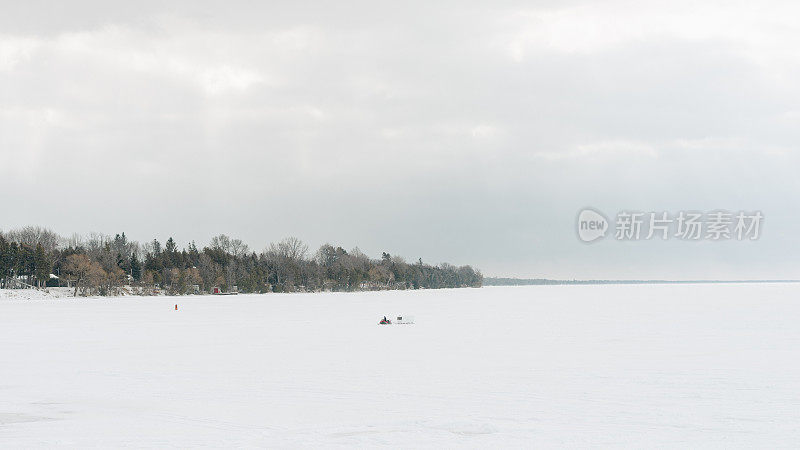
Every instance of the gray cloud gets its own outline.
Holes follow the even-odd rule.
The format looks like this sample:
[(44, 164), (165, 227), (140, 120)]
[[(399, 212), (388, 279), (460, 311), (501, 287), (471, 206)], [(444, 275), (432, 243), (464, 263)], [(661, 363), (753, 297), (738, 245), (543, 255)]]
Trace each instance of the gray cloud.
[[(38, 222), (62, 232), (125, 231), (133, 237), (205, 241), (221, 231), (243, 238), (255, 249), (290, 233), (317, 245), (329, 240), (376, 255), (383, 250), (432, 262), (472, 263), (489, 274), (550, 277), (797, 278), (794, 199), (800, 191), (796, 170), (799, 114), (796, 82), (800, 62), (792, 46), (800, 32), (792, 22), (798, 8), (790, 3), (755, 9), (705, 2), (703, 6), (584, 2), (403, 4), (287, 2), (256, 6), (226, 2), (142, 2), (132, 5), (97, 2), (17, 2), (0, 17), (0, 157), (7, 167), (0, 182), (0, 198), (7, 207), (3, 229)], [(761, 209), (768, 219), (762, 239), (753, 243), (579, 243), (574, 234), (575, 213), (587, 204), (612, 214), (618, 210)]]

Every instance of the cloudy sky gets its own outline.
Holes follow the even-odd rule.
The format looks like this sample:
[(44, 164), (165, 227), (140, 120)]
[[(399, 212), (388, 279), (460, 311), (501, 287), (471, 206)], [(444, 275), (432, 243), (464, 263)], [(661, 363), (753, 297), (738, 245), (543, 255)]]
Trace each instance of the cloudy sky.
[[(257, 250), (284, 236), (296, 235), (315, 247), (325, 242), (359, 248), (374, 257), (384, 251), (433, 263), (473, 264), (488, 275), (572, 278), (800, 278), (798, 222), (800, 107), (799, 5), (795, 3), (530, 1), (526, 2), (271, 2), (147, 1), (8, 2), (0, 16), (0, 200), (4, 205), (0, 229), (41, 223), (63, 234), (124, 231), (138, 241), (173, 236), (182, 245), (193, 239), (202, 245), (219, 232), (241, 238)], [(619, 211), (761, 210), (765, 217), (760, 240), (751, 242), (619, 242), (610, 238), (588, 245), (576, 239), (575, 215), (587, 205), (613, 216)]]

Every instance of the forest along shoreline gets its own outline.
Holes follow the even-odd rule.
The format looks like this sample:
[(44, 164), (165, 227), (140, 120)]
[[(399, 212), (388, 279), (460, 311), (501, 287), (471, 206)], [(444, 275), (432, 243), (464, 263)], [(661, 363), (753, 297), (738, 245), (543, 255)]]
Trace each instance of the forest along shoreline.
[(214, 237), (208, 245), (200, 249), (193, 240), (181, 250), (171, 237), (163, 245), (156, 239), (143, 244), (128, 239), (124, 233), (109, 236), (98, 234), (65, 238), (46, 228), (31, 226), (0, 233), (0, 289), (62, 287), (70, 288), (73, 296), (169, 295), (241, 293), (349, 291), (457, 288), (483, 286), (482, 273), (468, 265), (458, 266), (446, 263), (435, 265), (423, 263), (422, 259), (410, 264), (402, 258), (383, 252), (379, 259), (370, 258), (357, 248), (347, 251), (341, 247), (325, 244), (311, 255), (307, 244), (292, 236), (273, 243), (259, 253), (253, 251), (242, 241), (223, 234)]

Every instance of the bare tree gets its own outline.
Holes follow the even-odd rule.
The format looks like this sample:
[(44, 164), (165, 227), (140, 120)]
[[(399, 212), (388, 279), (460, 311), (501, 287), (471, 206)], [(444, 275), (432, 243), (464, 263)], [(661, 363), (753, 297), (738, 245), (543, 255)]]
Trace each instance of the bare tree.
[(244, 257), (249, 251), (248, 246), (240, 239), (233, 239), (224, 234), (220, 234), (220, 235), (213, 237), (209, 246), (211, 248), (215, 250), (220, 250), (226, 253), (234, 256), (238, 258)]
[(56, 249), (61, 239), (60, 236), (51, 230), (37, 226), (27, 226), (21, 228), (9, 231), (6, 236), (10, 241), (14, 241), (20, 244), (24, 244), (34, 248), (38, 245), (41, 245), (45, 252), (49, 253)]
[(68, 256), (64, 266), (64, 271), (67, 279), (75, 284), (74, 296), (78, 296), (79, 289), (83, 287), (85, 279), (92, 266), (92, 263), (86, 254), (74, 254), (69, 256)]
[(249, 251), (249, 247), (240, 239), (232, 239), (230, 242), (230, 253), (237, 258), (242, 258), (247, 255)]
[(193, 285), (202, 286), (203, 284), (203, 278), (201, 277), (199, 269), (191, 267), (184, 270), (183, 275), (185, 282), (187, 286), (195, 286)]
[(198, 269), (200, 277), (202, 278), (205, 289), (209, 289), (217, 284), (219, 278), (223, 272), (221, 266), (215, 262), (206, 254), (202, 253), (199, 258)]
[(220, 234), (220, 235), (213, 237), (209, 246), (211, 248), (215, 250), (220, 250), (226, 253), (231, 253), (231, 238), (224, 234)]
[[(87, 290), (92, 291), (97, 290), (106, 286), (108, 282), (108, 274), (98, 263), (92, 262), (85, 276), (86, 285), (84, 288), (84, 294)], [(105, 294), (107, 292), (101, 292), (101, 294)]]
[(277, 243), (270, 244), (269, 248), (265, 250), (262, 256), (274, 269), (277, 283), (284, 286), (284, 288), (293, 289), (297, 284), (302, 282), (305, 257), (308, 251), (308, 246), (299, 239), (294, 237), (287, 237)]
[(102, 254), (107, 248), (112, 240), (110, 237), (99, 233), (90, 233), (85, 243), (85, 249), (90, 258), (95, 261), (102, 259)]
[(84, 239), (81, 235), (77, 233), (73, 233), (69, 238), (64, 238), (63, 246), (69, 248), (78, 248), (83, 246)]
[(285, 238), (276, 244), (274, 243), (270, 244), (269, 251), (274, 253), (283, 258), (296, 262), (304, 259), (308, 251), (308, 245), (298, 238), (292, 236)]

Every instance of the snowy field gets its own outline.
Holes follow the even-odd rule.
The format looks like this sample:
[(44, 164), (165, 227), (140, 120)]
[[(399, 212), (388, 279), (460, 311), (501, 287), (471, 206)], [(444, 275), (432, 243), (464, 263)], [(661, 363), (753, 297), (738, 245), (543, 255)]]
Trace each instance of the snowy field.
[[(449, 448), (655, 447), (662, 448), (797, 448), (800, 444), (800, 284), (753, 284), (743, 285), (540, 286), (432, 291), (215, 297), (22, 300), (0, 293), (0, 446), (7, 448), (53, 447), (218, 447), (323, 448), (338, 447)], [(416, 325), (378, 326), (378, 319), (387, 314), (414, 314)]]

